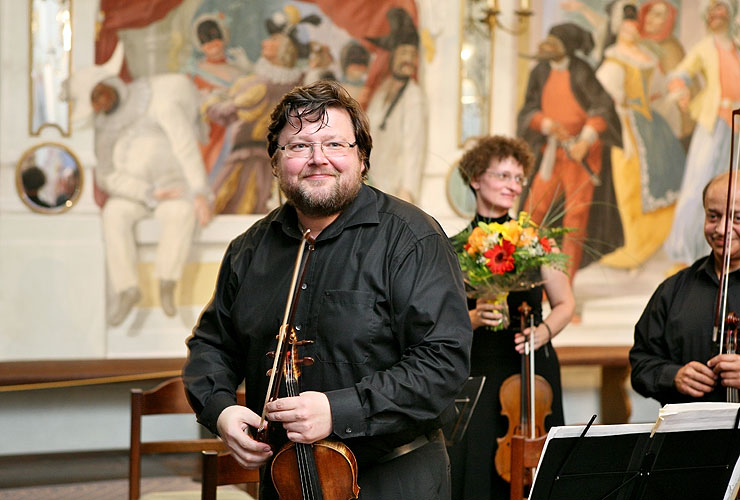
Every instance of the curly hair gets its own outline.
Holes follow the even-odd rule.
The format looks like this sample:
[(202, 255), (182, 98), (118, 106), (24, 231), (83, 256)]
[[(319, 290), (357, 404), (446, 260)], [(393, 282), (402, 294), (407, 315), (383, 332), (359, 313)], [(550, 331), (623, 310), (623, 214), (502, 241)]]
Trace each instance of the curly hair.
[(523, 168), (525, 177), (529, 177), (532, 171), (534, 162), (534, 156), (526, 142), (522, 139), (497, 135), (480, 138), (475, 145), (462, 156), (458, 168), (461, 175), (466, 184), (470, 185), (471, 181), (479, 176), (488, 169), (492, 160), (500, 161), (511, 157)]
[(365, 166), (364, 177), (370, 167), (369, 159), (372, 146), (369, 123), (365, 113), (360, 106), (338, 82), (327, 80), (321, 80), (306, 86), (297, 87), (285, 95), (272, 112), (267, 136), (268, 146), (268, 153), (272, 160), (273, 167), (277, 166), (278, 135), (288, 123), (300, 131), (304, 125), (318, 123), (322, 127), (326, 125), (328, 108), (338, 108), (347, 111), (353, 126), (360, 160)]

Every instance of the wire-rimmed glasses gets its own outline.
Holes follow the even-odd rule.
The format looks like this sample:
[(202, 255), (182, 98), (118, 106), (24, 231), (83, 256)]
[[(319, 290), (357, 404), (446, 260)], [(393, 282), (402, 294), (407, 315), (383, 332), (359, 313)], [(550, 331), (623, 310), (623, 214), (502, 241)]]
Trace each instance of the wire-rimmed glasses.
[(307, 158), (314, 154), (314, 145), (320, 145), (323, 154), (327, 157), (340, 157), (348, 154), (349, 150), (357, 145), (357, 142), (352, 143), (345, 141), (340, 141), (333, 140), (322, 142), (294, 142), (283, 145), (278, 145), (278, 149), (284, 152), (285, 156), (289, 158)]

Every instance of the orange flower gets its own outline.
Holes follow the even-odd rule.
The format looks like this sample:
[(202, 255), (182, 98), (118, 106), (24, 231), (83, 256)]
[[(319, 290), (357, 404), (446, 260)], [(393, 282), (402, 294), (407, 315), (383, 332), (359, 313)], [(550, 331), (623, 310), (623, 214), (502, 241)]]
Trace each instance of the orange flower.
[(479, 227), (475, 227), (468, 238), (468, 242), (464, 248), (470, 255), (474, 255), (481, 252), (484, 247), (484, 242), (487, 236), (487, 235), (483, 229)]

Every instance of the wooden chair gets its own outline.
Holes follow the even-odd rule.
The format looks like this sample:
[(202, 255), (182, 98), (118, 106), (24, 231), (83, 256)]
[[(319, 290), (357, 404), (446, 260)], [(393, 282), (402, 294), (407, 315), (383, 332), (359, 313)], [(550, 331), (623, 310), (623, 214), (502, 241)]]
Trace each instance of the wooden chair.
[(535, 439), (531, 439), (520, 436), (513, 435), (511, 438), (511, 476), (510, 500), (522, 500), (524, 497), (524, 486), (527, 468), (529, 469), (537, 467), (547, 436), (545, 435)]
[(201, 500), (217, 500), (217, 487), (223, 485), (242, 484), (246, 484), (247, 492), (255, 498), (258, 498), (259, 475), (259, 470), (249, 470), (241, 467), (229, 452), (221, 453), (210, 450), (202, 452), (202, 481)]
[[(142, 417), (149, 415), (178, 414), (192, 414), (195, 419), (194, 413), (187, 400), (183, 381), (179, 376), (165, 381), (151, 390), (145, 391), (138, 389), (131, 389), (131, 417), (130, 440), (129, 469), (129, 500), (139, 500), (141, 488), (141, 458), (143, 454), (172, 453), (195, 453), (207, 450), (226, 450), (225, 444), (219, 438), (158, 441), (150, 441), (142, 442), (141, 438), (142, 422)], [(158, 498), (200, 498), (196, 489), (190, 492), (151, 493), (140, 498), (151, 500)], [(244, 391), (237, 391), (237, 402), (243, 405), (245, 400)], [(241, 498), (247, 498), (246, 494)]]

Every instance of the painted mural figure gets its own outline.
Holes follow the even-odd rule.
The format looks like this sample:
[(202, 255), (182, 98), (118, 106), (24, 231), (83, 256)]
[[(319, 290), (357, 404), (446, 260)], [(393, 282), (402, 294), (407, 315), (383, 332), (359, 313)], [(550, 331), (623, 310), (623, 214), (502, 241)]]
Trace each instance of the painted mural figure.
[[(658, 59), (657, 69), (665, 76), (673, 71), (684, 57), (685, 53), (683, 46), (673, 33), (678, 13), (678, 9), (667, 0), (650, 0), (640, 5), (638, 12), (638, 29), (646, 48), (655, 54)], [(687, 149), (694, 126), (694, 122), (687, 110), (681, 108), (674, 98), (662, 92), (659, 97), (652, 96), (653, 106), (667, 121), (676, 137), (682, 142), (685, 150)]]
[(668, 234), (673, 217), (675, 200), (678, 196), (685, 163), (684, 150), (665, 119), (652, 106), (651, 97), (662, 90), (654, 88), (658, 71), (657, 58), (650, 52), (639, 45), (640, 38), (636, 19), (627, 14), (619, 30), (616, 44), (606, 49), (604, 61), (595, 75), (613, 98), (622, 126), (623, 148), (612, 147), (611, 165), (615, 192), (624, 231), (624, 246), (602, 258), (601, 264), (622, 268), (634, 268), (646, 261), (663, 243)]
[(541, 222), (553, 204), (564, 196), (562, 225), (577, 229), (564, 240), (562, 250), (571, 256), (569, 274), (572, 280), (584, 257), (583, 240), (587, 237), (595, 242), (602, 242), (607, 249), (612, 250), (622, 244), (619, 216), (613, 213), (615, 205), (608, 160), (611, 146), (621, 146), (621, 128), (612, 100), (597, 79), (591, 66), (575, 54), (577, 48), (589, 53), (593, 43), (590, 33), (571, 22), (552, 27), (546, 39), (540, 43), (538, 56), (539, 62), (530, 73), (524, 104), (518, 116), (518, 135), (526, 140), (537, 155), (537, 169), (528, 193), (523, 195), (523, 208), (529, 211), (535, 220)]
[[(737, 0), (712, 0), (703, 11), (708, 34), (690, 50), (674, 72), (675, 79), (671, 81), (672, 91), (679, 95), (679, 103), (689, 110), (696, 123), (687, 155), (686, 168), (681, 187), (681, 191), (676, 207), (673, 226), (664, 246), (667, 255), (680, 265), (687, 265), (707, 253), (708, 247), (700, 230), (704, 216), (701, 197), (703, 188), (712, 177), (728, 169), (731, 134), (731, 114), (733, 109), (740, 107), (740, 88), (737, 84), (740, 79), (740, 52), (733, 37), (738, 32), (734, 20), (737, 13)], [(689, 88), (694, 78), (700, 75), (704, 83), (697, 95), (691, 98)]]
[(205, 110), (208, 118), (227, 127), (227, 139), (232, 146), (221, 168), (211, 171), (209, 175), (215, 195), (214, 207), (217, 213), (266, 213), (272, 192), (273, 180), (270, 159), (265, 150), (267, 127), (272, 109), (283, 95), (302, 82), (304, 74), (303, 69), (297, 65), (299, 59), (308, 57), (309, 45), (298, 40), (296, 32), (299, 24), (306, 22), (317, 24), (321, 21), (317, 15), (301, 18), (297, 7), (289, 5), (266, 20), (266, 26), (269, 36), (262, 41), (261, 55), (254, 65), (252, 74), (238, 78), (229, 89), (226, 100), (211, 105)]
[[(212, 104), (225, 100), (228, 90), (238, 78), (248, 73), (250, 64), (242, 48), (227, 49), (229, 33), (222, 15), (216, 14), (203, 14), (194, 21), (194, 37), (202, 56), (190, 62), (185, 70), (200, 91), (202, 100), (201, 109), (204, 114)], [(223, 164), (231, 145), (226, 139), (226, 128), (215, 121), (209, 121), (208, 141), (201, 147), (207, 172), (219, 169)]]
[(418, 68), (419, 49), (419, 37), (417, 29), (407, 11), (401, 8), (392, 8), (386, 14), (391, 27), (391, 32), (380, 38), (366, 38), (375, 45), (391, 52), (390, 73), (380, 84), (371, 97), (367, 110), (374, 139), (370, 161), (374, 168), (369, 175), (369, 183), (384, 191), (414, 203), (419, 203), (426, 148), (426, 106), (422, 90), (413, 78)]
[(159, 281), (160, 299), (163, 310), (169, 316), (175, 316), (174, 288), (181, 276), (191, 245), (196, 224), (206, 225), (212, 216), (204, 166), (197, 142), (198, 99), (197, 90), (186, 76), (179, 74), (163, 74), (126, 84), (116, 76), (97, 83), (90, 98), (96, 115), (95, 122), (96, 180), (108, 197), (103, 207), (102, 220), (108, 276), (117, 299), (108, 316), (108, 323), (115, 326), (122, 323), (141, 296), (138, 283), (136, 247), (134, 233), (135, 223), (146, 217), (154, 216), (160, 224), (161, 232), (156, 254), (154, 272)]
[(365, 86), (371, 58), (370, 52), (361, 44), (355, 40), (351, 40), (342, 48), (340, 56), (340, 64), (342, 72), (342, 76), (340, 82), (345, 89), (349, 92), (351, 96), (360, 102), (366, 102), (364, 95), (366, 91)]

